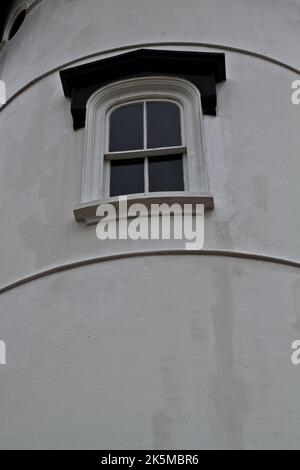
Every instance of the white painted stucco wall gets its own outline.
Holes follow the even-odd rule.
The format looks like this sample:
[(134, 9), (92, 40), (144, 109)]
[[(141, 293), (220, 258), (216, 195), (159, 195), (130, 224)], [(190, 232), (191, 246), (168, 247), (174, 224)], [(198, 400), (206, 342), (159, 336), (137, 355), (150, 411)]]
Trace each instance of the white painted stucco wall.
[(0, 369), (1, 391), (0, 415), (1, 421), (0, 448), (40, 448), (163, 449), (298, 448), (300, 436), (299, 420), (300, 392), (299, 369), (290, 364), (290, 344), (300, 331), (299, 312), (300, 285), (299, 270), (266, 263), (190, 255), (182, 256), (140, 258), (102, 263), (42, 279), (1, 296), (1, 333), (8, 339), (8, 366)]
[(81, 0), (42, 0), (42, 3), (32, 10), (21, 32), (7, 48), (3, 54), (4, 76), (8, 83), (11, 94), (32, 80), (54, 68), (90, 55), (114, 49), (142, 44), (174, 42), (217, 45), (245, 50), (278, 60), (293, 67), (300, 67), (299, 50), (299, 36), (300, 4), (299, 0), (188, 0), (184, 2), (177, 0), (154, 0), (147, 2), (136, 0), (84, 0), (84, 8)]
[[(202, 0), (141, 2), (137, 0), (44, 0), (31, 10), (21, 30), (0, 54), (0, 79), (6, 80), (10, 101), (0, 112), (0, 289), (0, 339), (7, 341), (7, 367), (0, 366), (0, 448), (91, 448), (262, 448), (300, 448), (300, 369), (291, 365), (291, 342), (300, 338), (299, 316), (300, 298), (300, 203), (300, 108), (291, 104), (291, 82), (299, 77), (300, 1), (276, 0)], [(217, 207), (206, 216), (206, 248), (216, 256), (187, 255), (157, 256), (157, 250), (183, 249), (176, 242), (98, 242), (94, 228), (76, 224), (71, 210), (80, 200), (85, 130), (73, 132), (69, 101), (64, 97), (57, 69), (118, 53), (140, 46), (158, 48), (225, 52), (228, 81), (218, 86), (218, 117), (203, 117), (204, 137), (210, 185)], [(80, 261), (84, 266), (10, 288), (14, 282)], [(232, 257), (241, 253), (278, 259), (282, 264)], [(84, 267), (89, 260), (119, 254), (121, 259)], [(146, 251), (154, 256), (131, 259), (125, 255)]]

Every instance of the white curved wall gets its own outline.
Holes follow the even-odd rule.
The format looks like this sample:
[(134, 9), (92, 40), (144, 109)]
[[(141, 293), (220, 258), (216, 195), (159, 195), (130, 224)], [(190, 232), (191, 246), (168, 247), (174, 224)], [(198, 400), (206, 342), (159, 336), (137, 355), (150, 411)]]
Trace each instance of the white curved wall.
[[(290, 71), (265, 61), (236, 53), (226, 52), (228, 80), (218, 87), (218, 117), (204, 116), (204, 137), (210, 185), (210, 189), (215, 198), (216, 209), (206, 215), (206, 249), (241, 251), (300, 261), (300, 220), (298, 206), (300, 195), (299, 179), (300, 169), (299, 108), (291, 104), (291, 82), (294, 76)], [(75, 223), (72, 211), (75, 205), (80, 202), (82, 169), (84, 153), (84, 130), (73, 132), (69, 101), (64, 97), (58, 73), (54, 73), (23, 93), (1, 112), (1, 161), (0, 210), (2, 225), (0, 237), (3, 246), (0, 278), (2, 285), (56, 265), (64, 264), (89, 257), (139, 250), (170, 248), (169, 243), (161, 245), (149, 242), (133, 243), (101, 243), (96, 239), (94, 227), (88, 228)]]
[(299, 38), (300, 0), (294, 0), (200, 0), (187, 0), (183, 2), (176, 0), (154, 0), (150, 3), (137, 0), (84, 0), (84, 7), (81, 0), (44, 0), (33, 9), (19, 35), (9, 45), (3, 54), (4, 78), (8, 84), (9, 93), (12, 94), (32, 80), (52, 69), (90, 54), (98, 54), (104, 51), (137, 44), (175, 42), (190, 42), (221, 45), (250, 51), (276, 59), (294, 67), (300, 67), (298, 48)]
[[(77, 60), (81, 63), (106, 56), (105, 51), (120, 48), (114, 54), (140, 44), (152, 44), (156, 48), (225, 52), (228, 80), (218, 87), (218, 117), (204, 117), (204, 137), (211, 192), (215, 199), (215, 210), (206, 214), (206, 250), (236, 254), (240, 252), (294, 261), (295, 267), (251, 260), (223, 257), (181, 256), (125, 259), (67, 271), (0, 293), (0, 339), (7, 341), (8, 365), (0, 368), (1, 393), (0, 408), (0, 448), (85, 447), (120, 448), (254, 448), (299, 447), (299, 370), (290, 366), (290, 345), (299, 335), (299, 312), (300, 214), (299, 210), (300, 138), (300, 108), (291, 104), (291, 82), (299, 77), (299, 31), (300, 1), (190, 0), (174, 4), (174, 0), (143, 2), (136, 0), (44, 0), (33, 8), (19, 33), (0, 53), (0, 78), (5, 80), (12, 100), (0, 111), (0, 245), (0, 289), (27, 277), (79, 261), (132, 252), (183, 249), (179, 243), (135, 242), (99, 243), (94, 228), (76, 224), (71, 210), (80, 202), (85, 130), (73, 132), (69, 101), (64, 96), (57, 69)], [(250, 51), (266, 57), (258, 57), (232, 48)], [(286, 63), (286, 67), (273, 63), (269, 58)], [(154, 389), (147, 394), (149, 379)]]
[(21, 448), (182, 449), (212, 449), (299, 448), (300, 420), (299, 369), (290, 364), (290, 343), (299, 332), (299, 310), (300, 286), (298, 270), (267, 263), (190, 255), (126, 259), (81, 268), (42, 279), (1, 296), (1, 332), (9, 344), (8, 367), (0, 369), (1, 391), (0, 414), (1, 418), (0, 448)]

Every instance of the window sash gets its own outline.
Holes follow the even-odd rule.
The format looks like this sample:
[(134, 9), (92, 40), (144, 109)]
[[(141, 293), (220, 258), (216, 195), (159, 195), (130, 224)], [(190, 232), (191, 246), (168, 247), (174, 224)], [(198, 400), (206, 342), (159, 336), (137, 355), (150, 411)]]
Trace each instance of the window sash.
[(177, 146), (169, 147), (174, 149), (183, 147), (185, 144), (185, 136), (184, 127), (183, 110), (181, 105), (177, 102), (175, 100), (159, 98), (155, 99), (151, 98), (143, 100), (135, 100), (124, 102), (117, 106), (111, 108), (107, 114), (106, 118), (105, 141), (105, 147), (106, 149), (105, 156), (111, 154), (121, 154), (122, 152), (109, 152), (110, 142), (110, 136), (111, 116), (114, 111), (127, 105), (134, 104), (143, 104), (143, 132), (144, 148), (139, 150), (125, 151), (126, 153), (146, 151), (157, 150), (156, 148), (154, 149), (148, 148), (148, 133), (147, 110), (147, 103), (171, 103), (176, 106), (179, 110), (180, 116), (180, 132), (181, 146)]
[[(167, 156), (182, 155), (183, 173), (184, 191), (189, 191), (188, 178), (187, 147), (171, 147), (164, 149), (157, 149), (150, 151), (145, 151), (123, 152), (117, 153), (111, 158), (112, 154), (106, 154), (106, 160), (105, 158), (106, 168), (105, 172), (106, 186), (106, 190), (105, 192), (107, 197), (110, 197), (111, 166), (109, 162), (119, 160), (125, 160), (137, 158), (144, 158), (144, 194), (148, 195), (152, 194), (149, 190), (150, 185), (149, 176), (149, 160), (152, 157)], [(127, 154), (135, 154), (132, 157)], [(162, 150), (166, 152), (167, 153), (162, 153)], [(163, 190), (160, 192), (164, 192)]]
[[(112, 107), (106, 116), (106, 145), (105, 143), (106, 152), (104, 156), (105, 169), (104, 173), (105, 177), (104, 188), (104, 192), (106, 196), (110, 196), (110, 190), (111, 168), (110, 162), (118, 160), (139, 159), (144, 158), (144, 194), (150, 194), (149, 189), (150, 184), (149, 179), (149, 160), (153, 157), (159, 157), (181, 155), (183, 163), (183, 169), (184, 191), (189, 191), (188, 176), (188, 167), (187, 158), (188, 150), (185, 144), (185, 138), (183, 114), (182, 106), (175, 100), (160, 98), (148, 98), (150, 99), (139, 100), (135, 100), (124, 102), (118, 106)], [(143, 118), (144, 140), (144, 148), (139, 150), (130, 150), (114, 152), (109, 152), (110, 140), (110, 122), (111, 114), (117, 109), (133, 103), (143, 103)], [(152, 102), (167, 103), (171, 103), (175, 105), (179, 108), (180, 116), (180, 136), (182, 144), (181, 146), (177, 146), (156, 148), (147, 148), (148, 142), (147, 104)]]

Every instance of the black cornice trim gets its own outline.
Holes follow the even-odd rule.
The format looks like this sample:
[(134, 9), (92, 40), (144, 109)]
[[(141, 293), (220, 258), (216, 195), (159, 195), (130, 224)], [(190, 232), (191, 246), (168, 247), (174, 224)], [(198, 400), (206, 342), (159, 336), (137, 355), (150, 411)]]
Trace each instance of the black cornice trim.
[(85, 127), (86, 105), (89, 98), (95, 91), (110, 83), (120, 80), (140, 76), (163, 75), (180, 77), (189, 80), (199, 89), (202, 99), (203, 113), (210, 115), (216, 115), (217, 99), (216, 84), (226, 80), (225, 53), (174, 51), (143, 49), (112, 57), (60, 71), (60, 75), (65, 96), (72, 99), (71, 108), (74, 124), (74, 129)]

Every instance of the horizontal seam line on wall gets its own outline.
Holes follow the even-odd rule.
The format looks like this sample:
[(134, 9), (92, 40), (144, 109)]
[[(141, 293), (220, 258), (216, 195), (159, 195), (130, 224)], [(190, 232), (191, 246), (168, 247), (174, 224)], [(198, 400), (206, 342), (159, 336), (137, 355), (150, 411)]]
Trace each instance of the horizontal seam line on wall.
[(65, 63), (48, 71), (31, 81), (21, 88), (7, 100), (6, 104), (0, 108), (0, 113), (24, 92), (39, 82), (51, 75), (61, 70), (72, 66), (80, 62), (90, 59), (117, 52), (128, 51), (139, 48), (159, 46), (188, 46), (209, 48), (225, 50), (250, 56), (255, 57), (286, 69), (300, 75), (300, 70), (271, 57), (266, 56), (262, 54), (229, 46), (208, 43), (186, 42), (179, 41), (181, 42), (159, 42), (143, 43), (118, 47), (90, 54)]
[(196, 251), (188, 250), (153, 250), (128, 253), (122, 253), (98, 257), (65, 264), (48, 269), (19, 280), (0, 288), (0, 295), (21, 286), (57, 273), (63, 272), (78, 268), (95, 264), (118, 260), (144, 257), (167, 256), (210, 256), (223, 257), (264, 262), (288, 266), (289, 267), (300, 268), (300, 262), (264, 255), (255, 254), (243, 252), (234, 252), (218, 250), (200, 250)]

